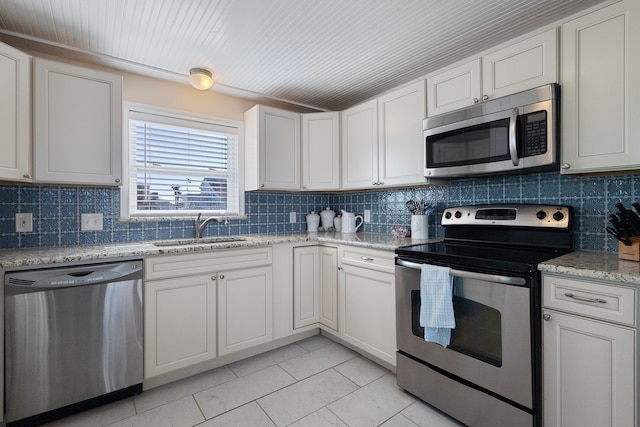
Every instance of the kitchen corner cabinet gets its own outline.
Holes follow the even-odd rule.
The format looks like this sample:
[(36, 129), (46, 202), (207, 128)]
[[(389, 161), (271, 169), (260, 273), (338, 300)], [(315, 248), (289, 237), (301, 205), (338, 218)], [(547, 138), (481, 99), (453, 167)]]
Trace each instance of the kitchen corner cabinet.
[(32, 181), (31, 164), (31, 57), (25, 53), (3, 43), (0, 43), (0, 94), (2, 102), (0, 102), (0, 128), (1, 132), (0, 143), (0, 179), (15, 181)]
[(122, 78), (118, 75), (38, 58), (34, 58), (34, 178), (36, 182), (120, 186), (122, 177)]
[(640, 26), (640, 3), (635, 0), (625, 0), (562, 24), (562, 173), (598, 172), (635, 169), (640, 168), (640, 134), (634, 127), (640, 114)]
[(480, 58), (465, 63), (427, 78), (427, 116), (433, 116), (465, 107), (484, 100), (497, 98), (558, 81), (558, 71), (557, 30), (555, 28), (489, 53)]
[(378, 98), (358, 105), (342, 112), (342, 189), (355, 189), (427, 184), (428, 182), (424, 176), (424, 152), (422, 130), (422, 121), (425, 116), (425, 85), (423, 80), (416, 83), (386, 94)]
[(302, 190), (338, 190), (340, 186), (340, 112), (324, 112), (322, 113), (314, 113), (302, 114)]
[(321, 246), (305, 246), (303, 247), (295, 247), (293, 251), (294, 261), (294, 329), (306, 327), (324, 326), (334, 331), (338, 331), (338, 286), (337, 263), (337, 248)]
[(259, 190), (300, 190), (300, 114), (261, 105), (257, 105), (244, 113), (245, 141), (245, 187), (246, 191)]
[(344, 246), (340, 248), (339, 259), (339, 313), (340, 337), (360, 349), (391, 366), (396, 366), (396, 333), (394, 256), (393, 252), (389, 252)]
[(636, 426), (637, 337), (636, 326), (637, 311), (635, 289), (602, 282), (589, 281), (552, 275), (543, 276), (543, 406), (545, 427), (577, 427)]

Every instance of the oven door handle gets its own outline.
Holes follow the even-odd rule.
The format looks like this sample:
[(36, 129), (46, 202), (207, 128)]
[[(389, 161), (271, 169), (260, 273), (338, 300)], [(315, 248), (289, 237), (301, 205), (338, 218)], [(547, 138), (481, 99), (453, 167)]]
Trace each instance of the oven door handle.
[[(456, 277), (481, 280), (491, 282), (514, 285), (525, 285), (526, 281), (523, 277), (514, 277), (508, 276), (487, 274), (453, 269), (450, 269), (450, 276)], [(404, 267), (417, 270), (421, 270), (423, 264), (401, 260), (397, 260), (396, 263), (401, 266)]]

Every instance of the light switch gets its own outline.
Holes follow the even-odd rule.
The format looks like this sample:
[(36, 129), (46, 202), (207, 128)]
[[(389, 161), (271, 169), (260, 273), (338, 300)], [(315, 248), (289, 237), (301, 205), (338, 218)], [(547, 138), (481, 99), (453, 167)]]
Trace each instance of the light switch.
[(32, 232), (33, 228), (32, 213), (18, 213), (15, 215), (16, 227), (16, 232)]

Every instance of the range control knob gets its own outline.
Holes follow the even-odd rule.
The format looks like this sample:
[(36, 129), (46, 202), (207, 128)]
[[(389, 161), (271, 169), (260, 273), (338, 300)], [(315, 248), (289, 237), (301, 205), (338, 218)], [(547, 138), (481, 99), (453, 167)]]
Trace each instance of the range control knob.
[(536, 213), (536, 218), (540, 220), (542, 220), (546, 218), (547, 216), (546, 212), (542, 210), (541, 210)]
[(562, 221), (564, 218), (565, 217), (563, 213), (559, 211), (556, 211), (552, 216), (554, 220), (558, 221)]
[(462, 213), (460, 211), (456, 211), (454, 215), (456, 219), (457, 218), (458, 219), (462, 217)]
[(445, 216), (446, 219), (450, 219), (452, 215), (451, 212), (447, 211), (444, 216)]

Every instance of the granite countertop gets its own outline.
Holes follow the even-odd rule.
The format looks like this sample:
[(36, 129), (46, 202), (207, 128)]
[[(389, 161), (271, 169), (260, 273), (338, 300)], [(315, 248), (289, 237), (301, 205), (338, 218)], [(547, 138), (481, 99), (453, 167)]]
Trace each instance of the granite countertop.
[(593, 251), (576, 251), (545, 262), (538, 265), (538, 269), (543, 272), (564, 274), (581, 277), (588, 279), (597, 279), (610, 281), (625, 284), (640, 285), (640, 263), (638, 262), (618, 259), (618, 253)]
[[(199, 251), (266, 246), (287, 243), (295, 243), (313, 241), (349, 245), (381, 250), (394, 251), (397, 247), (424, 242), (424, 240), (412, 240), (408, 238), (395, 238), (391, 234), (365, 233), (346, 234), (329, 232), (318, 233), (258, 234), (234, 236), (220, 236), (219, 238), (228, 237), (232, 239), (240, 237), (244, 239), (219, 242), (206, 242), (206, 236), (201, 243), (171, 246), (163, 239), (164, 246), (156, 246), (153, 241), (134, 242), (109, 244), (38, 248), (12, 249), (0, 250), (0, 268), (7, 269), (58, 263), (81, 262), (129, 257), (139, 257), (153, 255), (186, 253)], [(177, 242), (192, 239), (176, 239)]]

